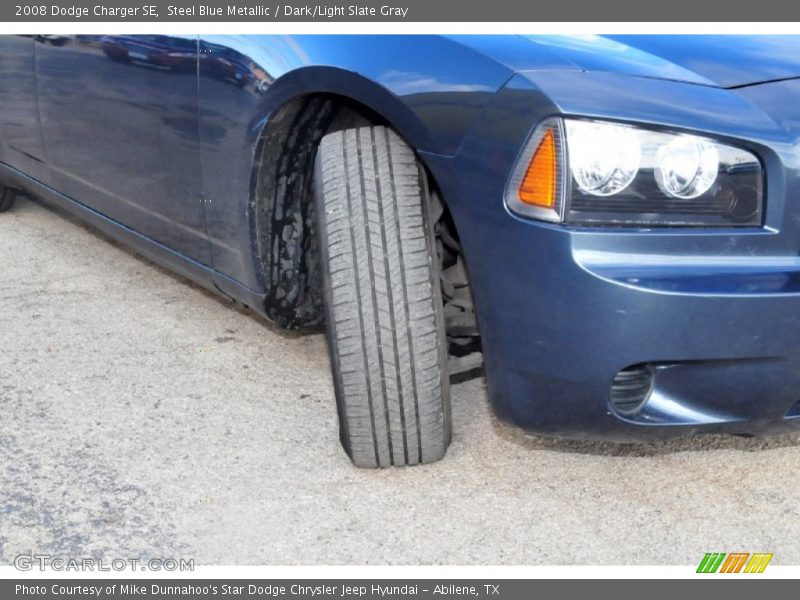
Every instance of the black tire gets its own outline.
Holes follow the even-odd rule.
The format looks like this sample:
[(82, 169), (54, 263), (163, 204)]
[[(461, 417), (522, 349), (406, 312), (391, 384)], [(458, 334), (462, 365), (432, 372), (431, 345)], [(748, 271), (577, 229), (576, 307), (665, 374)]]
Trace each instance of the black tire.
[(0, 186), (0, 213), (4, 212), (10, 209), (13, 205), (16, 199), (16, 190), (2, 186)]
[(451, 439), (451, 420), (446, 338), (433, 230), (427, 210), (425, 181), (413, 151), (393, 131), (385, 127), (365, 127), (330, 133), (322, 139), (315, 162), (315, 194), (326, 311), (326, 324), (339, 417), (341, 442), (356, 467), (382, 467), (430, 463), (443, 458)]

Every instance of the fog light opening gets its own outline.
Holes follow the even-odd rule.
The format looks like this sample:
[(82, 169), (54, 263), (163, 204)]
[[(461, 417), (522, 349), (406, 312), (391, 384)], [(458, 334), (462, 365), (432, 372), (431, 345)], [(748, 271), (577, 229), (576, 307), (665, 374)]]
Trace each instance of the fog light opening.
[(618, 414), (625, 416), (632, 416), (639, 412), (649, 399), (653, 387), (654, 377), (654, 370), (651, 363), (643, 363), (628, 367), (618, 372), (611, 385), (610, 396), (611, 405)]

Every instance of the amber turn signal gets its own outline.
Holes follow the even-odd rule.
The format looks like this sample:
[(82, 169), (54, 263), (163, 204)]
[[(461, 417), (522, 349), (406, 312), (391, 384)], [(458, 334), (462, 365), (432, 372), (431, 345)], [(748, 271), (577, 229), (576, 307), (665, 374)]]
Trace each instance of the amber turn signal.
[(552, 209), (556, 206), (557, 180), (557, 158), (555, 138), (553, 129), (547, 129), (544, 133), (534, 154), (528, 166), (518, 190), (519, 199), (526, 204)]
[(564, 144), (564, 128), (563, 121), (555, 116), (541, 121), (531, 134), (518, 158), (505, 191), (506, 206), (516, 214), (552, 222), (563, 222), (565, 206), (566, 185), (564, 171), (566, 158)]

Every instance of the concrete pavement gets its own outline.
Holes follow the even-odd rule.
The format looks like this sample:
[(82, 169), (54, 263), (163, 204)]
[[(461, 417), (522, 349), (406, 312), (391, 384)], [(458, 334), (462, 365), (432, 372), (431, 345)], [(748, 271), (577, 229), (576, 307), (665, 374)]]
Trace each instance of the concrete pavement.
[(553, 441), (528, 436), (492, 417), (482, 379), (453, 386), (454, 442), (445, 461), (421, 468), (369, 471), (353, 469), (338, 443), (336, 417), (324, 336), (286, 333), (126, 251), (76, 223), (22, 198), (11, 212), (0, 215), (0, 563), (10, 563), (18, 553), (33, 551), (67, 557), (186, 557), (207, 564), (697, 564), (706, 551), (774, 551), (774, 564), (800, 564), (800, 434), (761, 439), (707, 437), (641, 446)]

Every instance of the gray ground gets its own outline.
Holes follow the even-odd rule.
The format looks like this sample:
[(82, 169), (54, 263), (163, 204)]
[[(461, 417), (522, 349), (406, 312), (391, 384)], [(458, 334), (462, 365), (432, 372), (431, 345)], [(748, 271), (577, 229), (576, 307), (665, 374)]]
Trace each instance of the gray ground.
[(24, 199), (0, 218), (0, 564), (29, 551), (65, 556), (146, 557), (184, 556), (203, 564), (363, 563), (538, 564), (696, 564), (706, 551), (774, 551), (774, 564), (800, 564), (800, 480), (797, 476), (800, 435), (759, 440), (713, 437), (645, 446), (555, 442), (527, 436), (492, 418), (482, 379), (453, 387), (454, 441), (445, 462), (406, 470), (364, 471), (353, 469), (339, 446), (324, 337), (287, 334), (119, 248), (87, 230)]

